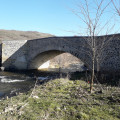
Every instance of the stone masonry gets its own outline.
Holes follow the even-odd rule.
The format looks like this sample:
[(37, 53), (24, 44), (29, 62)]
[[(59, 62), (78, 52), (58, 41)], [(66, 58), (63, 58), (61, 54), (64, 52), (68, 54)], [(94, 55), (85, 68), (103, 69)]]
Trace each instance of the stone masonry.
[[(58, 55), (66, 52), (71, 54), (78, 58), (91, 70), (92, 68), (92, 48), (91, 46), (92, 42), (90, 37), (48, 37), (50, 38), (45, 38), (30, 40), (2, 41), (1, 47), (1, 56), (2, 66), (6, 69), (26, 70), (31, 69), (36, 69), (44, 63)], [(99, 71), (119, 71), (120, 69), (120, 33), (115, 35), (101, 36), (95, 37), (95, 54), (96, 52), (95, 59), (95, 69)]]

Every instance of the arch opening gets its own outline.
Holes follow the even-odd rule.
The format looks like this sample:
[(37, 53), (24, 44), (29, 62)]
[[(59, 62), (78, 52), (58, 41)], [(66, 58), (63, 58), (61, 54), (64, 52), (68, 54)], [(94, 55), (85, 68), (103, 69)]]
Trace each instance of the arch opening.
[(60, 54), (65, 53), (63, 51), (53, 50), (49, 50), (51, 51), (46, 51), (39, 54), (31, 60), (29, 64), (28, 69), (36, 69), (40, 68), (40, 66), (47, 62), (49, 60)]
[(30, 61), (29, 68), (30, 69), (39, 69), (39, 70), (47, 68), (48, 69), (49, 67), (49, 70), (58, 68), (69, 69), (78, 71), (82, 71), (86, 69), (85, 66), (84, 62), (83, 62), (78, 58), (74, 55), (73, 55), (70, 53), (62, 51), (56, 50), (49, 50), (51, 51), (46, 51), (39, 54), (34, 58)]

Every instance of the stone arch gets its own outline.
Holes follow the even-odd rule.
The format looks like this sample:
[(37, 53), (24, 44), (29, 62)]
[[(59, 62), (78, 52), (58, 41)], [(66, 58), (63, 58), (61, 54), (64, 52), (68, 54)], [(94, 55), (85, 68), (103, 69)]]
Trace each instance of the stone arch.
[(57, 56), (63, 53), (69, 53), (75, 57), (79, 59), (87, 66), (88, 66), (83, 60), (81, 57), (80, 59), (78, 54), (71, 51), (71, 52), (56, 50), (47, 50), (49, 51), (45, 51), (41, 53), (40, 53), (37, 55), (32, 59), (30, 61), (28, 65), (28, 69), (37, 69), (43, 64), (49, 60), (52, 59)]
[[(88, 69), (92, 68), (92, 49), (90, 45), (88, 44), (91, 44), (91, 41), (89, 37), (51, 37), (47, 38), (43, 38), (31, 40), (11, 41), (2, 41), (2, 63), (2, 67), (6, 69), (11, 69), (25, 70), (29, 68), (30, 68), (30, 66), (31, 62), (36, 63), (32, 61), (34, 61), (36, 59), (37, 62), (38, 57), (40, 59), (43, 57), (40, 57), (42, 54), (47, 55), (51, 50), (54, 54), (54, 56), (58, 54), (57, 51), (60, 51), (70, 53), (84, 62), (87, 67), (88, 65)], [(96, 43), (97, 47), (96, 52), (96, 58), (98, 62), (99, 60), (99, 65), (98, 63), (97, 65), (95, 61), (95, 66), (99, 66), (99, 71), (120, 71), (120, 34), (118, 34), (114, 35), (102, 36), (96, 37)], [(53, 55), (49, 56), (52, 57), (52, 56)]]
[(82, 41), (77, 38), (58, 38), (54, 37), (52, 38), (48, 38), (33, 40), (28, 41), (28, 55), (27, 59), (28, 63), (28, 69), (34, 69), (38, 68), (38, 66), (43, 64), (44, 63), (48, 60), (53, 58), (58, 55), (62, 53), (69, 53), (81, 60), (88, 68), (89, 70), (91, 63), (89, 62), (91, 62), (90, 58), (86, 52), (85, 54), (85, 48), (86, 50), (84, 43), (85, 42), (80, 42)]

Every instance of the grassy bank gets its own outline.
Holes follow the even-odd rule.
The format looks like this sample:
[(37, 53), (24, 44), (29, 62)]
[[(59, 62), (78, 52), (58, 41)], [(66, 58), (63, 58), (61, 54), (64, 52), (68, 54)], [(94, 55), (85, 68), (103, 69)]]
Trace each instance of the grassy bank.
[(56, 80), (51, 80), (39, 85), (36, 84), (35, 88), (31, 89), (32, 90), (25, 94), (22, 94), (22, 93), (17, 96), (3, 100), (0, 101), (0, 120), (103, 120), (101, 119), (108, 120), (119, 120), (120, 118), (120, 94), (119, 92), (120, 88), (116, 87), (104, 86), (102, 84), (102, 93), (101, 90), (101, 86), (97, 84), (94, 85), (95, 87), (94, 93), (92, 94), (89, 93), (89, 84), (84, 81), (80, 80), (74, 80), (74, 81), (66, 79), (54, 79)]

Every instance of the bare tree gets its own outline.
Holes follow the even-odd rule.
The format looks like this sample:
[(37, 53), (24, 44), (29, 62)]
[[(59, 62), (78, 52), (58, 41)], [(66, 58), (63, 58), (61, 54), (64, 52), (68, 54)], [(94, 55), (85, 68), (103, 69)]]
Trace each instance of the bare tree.
[[(104, 52), (104, 47), (106, 47), (111, 39), (107, 40), (105, 40), (109, 38), (104, 37), (104, 39), (100, 45), (98, 45), (98, 38), (96, 36), (102, 35), (104, 33), (105, 35), (109, 33), (107, 32), (110, 31), (114, 28), (114, 24), (109, 27), (109, 31), (107, 27), (106, 31), (107, 31), (105, 34), (105, 29), (108, 25), (112, 17), (111, 17), (104, 22), (104, 25), (101, 21), (105, 20), (103, 19), (105, 12), (106, 14), (106, 9), (107, 9), (111, 2), (112, 1), (107, 2), (104, 0), (91, 0), (93, 1), (87, 0), (83, 0), (83, 4), (81, 1), (80, 4), (77, 4), (78, 8), (77, 10), (72, 10), (72, 11), (75, 15), (79, 17), (82, 23), (86, 29), (84, 32), (88, 37), (83, 37), (85, 40), (88, 47), (90, 48), (91, 52), (91, 54), (89, 51), (89, 55), (91, 59), (93, 65), (89, 66), (91, 70), (92, 74), (91, 73), (90, 88), (90, 92), (94, 91), (93, 90), (93, 84), (95, 77), (96, 63), (97, 65), (97, 69), (99, 72), (99, 68), (101, 61), (102, 61), (100, 57), (101, 57), (103, 50)], [(102, 59), (104, 59), (103, 57)]]
[(115, 9), (115, 11), (119, 17), (120, 15), (120, 0), (111, 0)]

